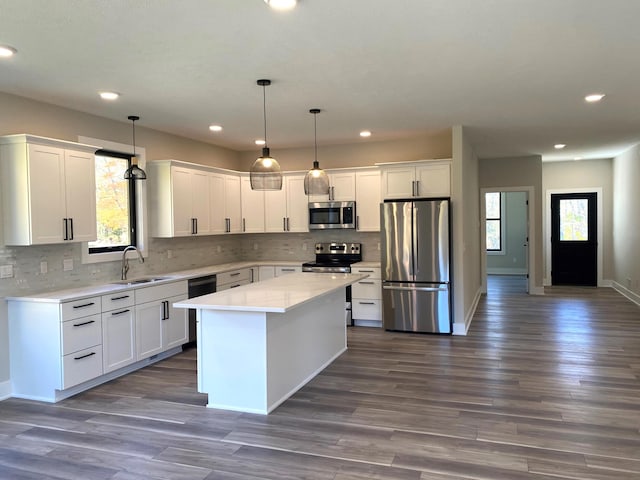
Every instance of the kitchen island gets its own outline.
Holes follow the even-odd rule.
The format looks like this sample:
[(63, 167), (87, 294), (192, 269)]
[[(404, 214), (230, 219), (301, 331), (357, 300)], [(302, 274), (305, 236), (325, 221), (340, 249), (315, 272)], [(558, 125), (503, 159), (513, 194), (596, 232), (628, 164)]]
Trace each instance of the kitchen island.
[(209, 394), (207, 407), (263, 414), (268, 414), (309, 381), (346, 350), (345, 299), (345, 288), (367, 276), (359, 274), (296, 273), (175, 303), (173, 307), (197, 309), (197, 360), (198, 392)]

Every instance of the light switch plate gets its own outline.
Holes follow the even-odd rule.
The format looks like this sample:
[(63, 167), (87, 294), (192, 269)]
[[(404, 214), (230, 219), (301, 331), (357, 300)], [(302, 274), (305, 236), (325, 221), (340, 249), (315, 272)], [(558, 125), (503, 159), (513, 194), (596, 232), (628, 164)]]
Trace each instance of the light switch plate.
[(73, 270), (73, 259), (64, 259), (63, 262), (63, 270), (65, 271), (69, 271)]
[(46, 274), (48, 271), (48, 265), (47, 261), (41, 261), (40, 264), (40, 273), (42, 274)]

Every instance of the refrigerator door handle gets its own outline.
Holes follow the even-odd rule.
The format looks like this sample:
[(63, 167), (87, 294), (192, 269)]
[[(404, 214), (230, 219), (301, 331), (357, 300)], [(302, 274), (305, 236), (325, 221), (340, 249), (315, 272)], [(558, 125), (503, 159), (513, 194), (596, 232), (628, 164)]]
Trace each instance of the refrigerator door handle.
[(444, 292), (448, 291), (448, 286), (442, 287), (420, 287), (398, 286), (388, 286), (386, 285), (382, 287), (385, 290), (394, 290), (415, 291), (438, 292)]

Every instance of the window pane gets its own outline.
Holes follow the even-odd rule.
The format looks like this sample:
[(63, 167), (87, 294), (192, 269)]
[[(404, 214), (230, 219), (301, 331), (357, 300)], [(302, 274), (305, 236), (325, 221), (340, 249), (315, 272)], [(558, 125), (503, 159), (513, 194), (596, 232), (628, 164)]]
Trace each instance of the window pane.
[(486, 220), (486, 246), (487, 250), (500, 250), (501, 248), (500, 233), (501, 229), (500, 220)]
[(498, 219), (501, 217), (500, 200), (500, 192), (492, 192), (490, 193), (486, 193), (486, 218)]
[(588, 199), (560, 199), (560, 241), (588, 241)]
[(89, 248), (126, 246), (130, 244), (129, 197), (129, 182), (123, 178), (123, 173), (129, 165), (129, 160), (105, 156), (96, 156), (96, 197), (97, 219), (97, 241), (89, 243)]

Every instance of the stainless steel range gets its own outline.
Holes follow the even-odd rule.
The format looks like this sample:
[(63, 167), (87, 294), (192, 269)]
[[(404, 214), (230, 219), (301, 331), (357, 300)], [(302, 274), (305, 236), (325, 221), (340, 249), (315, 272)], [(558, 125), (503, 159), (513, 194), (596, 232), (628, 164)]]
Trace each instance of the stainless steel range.
[[(351, 273), (351, 264), (362, 261), (361, 243), (334, 243), (316, 243), (315, 247), (316, 257), (315, 262), (302, 263), (302, 272), (331, 273)], [(351, 286), (347, 286), (345, 294), (345, 323), (349, 326), (353, 326), (352, 314), (352, 297)]]
[(350, 273), (351, 269), (350, 265), (354, 263), (362, 261), (361, 247), (361, 243), (316, 243), (315, 248), (316, 258), (315, 262), (302, 263), (302, 272), (331, 273)]

